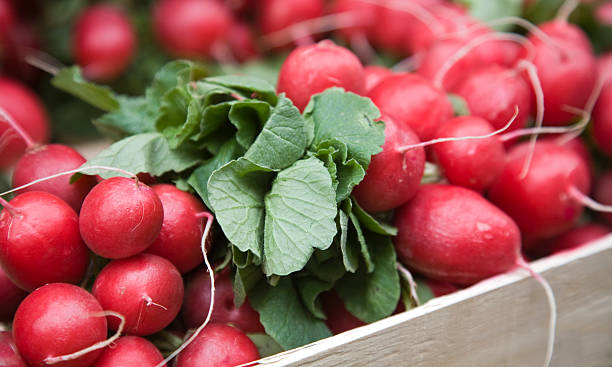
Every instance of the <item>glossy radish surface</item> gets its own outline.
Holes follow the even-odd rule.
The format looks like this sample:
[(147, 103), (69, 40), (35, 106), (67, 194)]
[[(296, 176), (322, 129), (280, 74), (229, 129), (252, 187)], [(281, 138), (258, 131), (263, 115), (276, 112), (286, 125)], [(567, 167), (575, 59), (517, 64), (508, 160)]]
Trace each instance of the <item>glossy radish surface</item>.
[(20, 355), (14, 342), (10, 332), (6, 331), (0, 331), (0, 366), (9, 367), (29, 367)]
[[(90, 293), (74, 285), (61, 283), (52, 283), (39, 288), (33, 292), (22, 302), (17, 311), (13, 323), (13, 337), (20, 353), (30, 366), (48, 366), (44, 359), (73, 353), (90, 346), (105, 339), (107, 335), (107, 319), (99, 314), (103, 311), (99, 303)], [(78, 358), (54, 364), (60, 367), (83, 367), (90, 366), (100, 354), (102, 350), (95, 350)]]
[[(608, 170), (601, 175), (596, 181), (594, 186), (593, 195), (594, 199), (603, 204), (612, 205), (612, 171)], [(608, 223), (608, 224), (612, 225), (612, 213), (599, 213)]]
[(612, 158), (612, 82), (608, 82), (608, 84), (604, 86), (599, 97), (593, 113), (592, 126), (592, 136), (598, 147), (606, 156)]
[(324, 0), (259, 0), (257, 8), (257, 20), (260, 29), (264, 34), (279, 31), (299, 22), (318, 17), (323, 15), (324, 7)]
[(154, 367), (164, 359), (160, 351), (148, 340), (140, 337), (132, 336), (124, 336), (113, 342), (114, 346), (105, 348), (93, 366), (94, 367)]
[(140, 182), (124, 177), (115, 177), (103, 181), (94, 187), (86, 197), (82, 206), (79, 221), (80, 231), (84, 241), (93, 252), (103, 257), (114, 259), (125, 258), (139, 253), (145, 250), (155, 241), (161, 230), (163, 219), (163, 209), (161, 201), (150, 187)]
[[(125, 333), (129, 335), (149, 335), (159, 331), (168, 326), (177, 315), (182, 305), (184, 290), (181, 276), (177, 269), (167, 260), (159, 256), (148, 254), (141, 254), (125, 259), (115, 260), (106, 265), (96, 278), (92, 289), (92, 293), (104, 308), (118, 312), (126, 318)], [(116, 318), (109, 318), (109, 328), (116, 331), (119, 323)]]
[(365, 93), (367, 94), (385, 79), (393, 74), (390, 69), (380, 66), (375, 65), (372, 65), (364, 67), (365, 83)]
[(38, 191), (34, 191), (17, 195), (10, 203), (11, 208), (5, 207), (0, 215), (0, 263), (8, 276), (16, 285), (25, 290), (31, 291), (45, 284), (54, 282), (79, 283), (85, 275), (89, 260), (89, 253), (79, 234), (79, 219), (75, 211), (64, 201), (49, 193)]
[(16, 286), (7, 276), (1, 266), (0, 269), (0, 322), (13, 320), (12, 318), (20, 302), (27, 296), (27, 292), (24, 291)]
[(577, 248), (604, 237), (612, 232), (610, 228), (596, 223), (592, 223), (576, 227), (553, 241), (553, 245), (550, 252), (552, 253), (556, 253)]

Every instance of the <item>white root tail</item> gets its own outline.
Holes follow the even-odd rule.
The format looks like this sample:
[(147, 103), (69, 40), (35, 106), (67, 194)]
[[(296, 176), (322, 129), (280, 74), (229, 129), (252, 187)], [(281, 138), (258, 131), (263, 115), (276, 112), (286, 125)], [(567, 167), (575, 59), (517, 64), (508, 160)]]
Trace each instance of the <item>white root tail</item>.
[(0, 118), (6, 121), (18, 134), (24, 141), (27, 147), (30, 148), (34, 147), (36, 144), (32, 139), (28, 133), (22, 128), (6, 110), (0, 107)]
[(569, 194), (574, 200), (583, 205), (594, 211), (598, 212), (607, 213), (612, 213), (612, 205), (606, 205), (598, 202), (589, 197), (583, 193), (577, 188), (575, 186), (571, 186), (569, 190)]

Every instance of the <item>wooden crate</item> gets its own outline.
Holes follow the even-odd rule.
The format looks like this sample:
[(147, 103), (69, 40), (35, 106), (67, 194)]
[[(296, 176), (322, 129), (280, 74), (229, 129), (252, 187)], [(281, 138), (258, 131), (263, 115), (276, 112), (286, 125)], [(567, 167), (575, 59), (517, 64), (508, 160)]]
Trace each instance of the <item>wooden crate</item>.
[[(525, 367), (542, 365), (545, 355), (549, 310), (545, 294), (541, 286), (522, 269), (512, 273), (501, 275), (450, 295), (434, 299), (422, 306), (363, 327), (293, 350), (260, 360), (260, 366), (288, 367), (381, 366), (430, 366), (434, 367), (457, 366), (516, 366)], [(555, 349), (551, 366), (583, 367), (596, 366), (612, 367), (612, 235), (580, 249), (533, 262), (533, 268), (549, 281), (556, 297), (558, 312)]]

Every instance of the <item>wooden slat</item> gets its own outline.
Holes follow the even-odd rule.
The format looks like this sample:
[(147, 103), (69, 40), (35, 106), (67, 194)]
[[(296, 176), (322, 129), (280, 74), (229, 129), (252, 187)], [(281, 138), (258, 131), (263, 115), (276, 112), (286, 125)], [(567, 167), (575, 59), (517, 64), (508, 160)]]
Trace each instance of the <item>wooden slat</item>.
[[(260, 365), (277, 367), (390, 366), (522, 366), (542, 366), (545, 354), (549, 310), (544, 291), (540, 285), (523, 271), (519, 270), (493, 278), (456, 293), (435, 299), (423, 306), (369, 325), (287, 352), (261, 360)], [(544, 276), (552, 285), (557, 301), (558, 313), (555, 349), (551, 366), (565, 367), (612, 366), (612, 235), (602, 240), (575, 251), (547, 258), (533, 263), (533, 268)]]

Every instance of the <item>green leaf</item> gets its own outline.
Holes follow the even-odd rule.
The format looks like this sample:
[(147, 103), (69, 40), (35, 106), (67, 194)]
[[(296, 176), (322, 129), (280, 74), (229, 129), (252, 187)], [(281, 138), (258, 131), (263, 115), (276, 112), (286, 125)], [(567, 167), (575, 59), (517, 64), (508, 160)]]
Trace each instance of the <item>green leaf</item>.
[(252, 145), (258, 133), (263, 126), (270, 115), (270, 104), (256, 100), (250, 99), (232, 103), (228, 114), (229, 120), (237, 129), (236, 137), (237, 141), (247, 150)]
[(456, 94), (448, 93), (447, 96), (448, 100), (450, 101), (453, 108), (454, 116), (466, 116), (471, 114), (469, 107), (466, 102), (465, 99), (460, 96)]
[(267, 333), (286, 350), (296, 348), (332, 335), (322, 320), (316, 318), (304, 307), (292, 281), (290, 277), (282, 277), (278, 282), (277, 286), (273, 287), (264, 282), (260, 282), (256, 288), (249, 295), (250, 304), (260, 313), (260, 320)]
[(234, 295), (234, 304), (236, 308), (241, 307), (245, 300), (248, 294), (256, 285), (258, 283), (264, 279), (261, 272), (260, 268), (256, 266), (251, 265), (242, 268), (238, 267), (235, 272), (233, 285)]
[(323, 262), (320, 262), (313, 258), (309, 262), (306, 267), (308, 273), (323, 281), (331, 283), (335, 282), (339, 279), (345, 274), (345, 269), (341, 257), (337, 257), (329, 259)]
[(349, 219), (349, 215), (352, 209), (350, 200), (343, 202), (342, 207), (338, 212), (338, 222), (340, 229), (340, 236), (339, 240), (343, 263), (346, 270), (353, 273), (357, 271), (359, 264), (359, 251), (352, 241), (348, 242), (349, 224), (348, 226)]
[(420, 304), (424, 304), (435, 297), (432, 290), (431, 289), (423, 279), (417, 279), (415, 280), (417, 284), (416, 291)]
[(268, 335), (264, 333), (256, 333), (254, 334), (247, 334), (247, 335), (255, 345), (258, 350), (260, 358), (263, 358), (277, 354), (284, 351), (284, 350), (273, 338)]
[(378, 220), (373, 217), (360, 207), (357, 201), (352, 196), (352, 204), (353, 212), (361, 224), (367, 229), (375, 233), (383, 235), (392, 236), (397, 236), (397, 228), (386, 223), (382, 222)]
[(357, 241), (360, 246), (360, 251), (363, 259), (365, 263), (367, 272), (370, 273), (375, 270), (375, 265), (371, 257), (369, 248), (360, 225), (359, 221), (352, 211), (349, 214), (350, 221), (352, 225), (355, 230), (356, 238), (357, 236)]
[(312, 142), (313, 147), (326, 140), (335, 139), (344, 143), (348, 149), (348, 159), (355, 158), (365, 170), (370, 162), (371, 156), (382, 151), (381, 147), (384, 142), (384, 123), (373, 121), (380, 116), (379, 111), (370, 99), (336, 88), (330, 88), (322, 93), (314, 95), (304, 112), (304, 118), (312, 121), (314, 128), (314, 138)]
[(264, 235), (264, 272), (268, 275), (286, 275), (302, 269), (307, 263), (315, 248), (326, 249), (331, 245), (336, 232), (335, 218), (337, 210), (334, 192), (329, 174), (321, 161), (314, 157), (298, 161), (288, 168), (280, 172), (272, 184), (271, 190), (265, 197), (265, 205), (266, 213)]
[[(504, 17), (515, 16), (519, 16), (521, 15), (523, 0), (497, 0), (493, 1), (489, 0), (460, 0), (459, 2), (467, 6), (469, 14), (475, 18), (482, 21), (488, 21)], [(503, 26), (498, 26), (494, 28), (499, 31), (511, 29), (513, 25), (507, 25)]]
[(188, 182), (195, 190), (202, 199), (207, 207), (211, 207), (208, 195), (208, 181), (213, 172), (222, 166), (235, 159), (241, 156), (245, 152), (233, 138), (224, 143), (219, 150), (217, 154), (194, 170), (190, 177), (188, 178)]
[(165, 135), (172, 149), (176, 149), (195, 133), (199, 127), (202, 117), (202, 113), (199, 102), (190, 95), (186, 87), (182, 86), (173, 88), (164, 95), (161, 100), (160, 113), (155, 123), (156, 129)]
[(395, 309), (399, 300), (401, 288), (398, 274), (395, 267), (396, 257), (393, 245), (390, 238), (371, 234), (368, 238), (376, 269), (373, 273), (368, 273), (362, 268), (356, 274), (348, 273), (336, 283), (335, 289), (345, 305), (348, 311), (361, 320), (368, 323), (376, 321), (391, 315)]
[(244, 156), (256, 164), (277, 170), (286, 168), (303, 156), (307, 143), (305, 131), (305, 123), (299, 111), (288, 98), (281, 97), (277, 105), (272, 111), (262, 130)]
[[(135, 174), (143, 172), (149, 173), (153, 176), (160, 176), (167, 172), (181, 172), (195, 165), (201, 161), (198, 154), (185, 150), (171, 150), (166, 139), (160, 133), (145, 133), (128, 137), (115, 143), (84, 164), (82, 167), (101, 166), (120, 168)], [(88, 169), (86, 174), (97, 174), (105, 178), (123, 175), (119, 173), (102, 169)]]
[(51, 80), (52, 85), (59, 89), (71, 94), (100, 109), (106, 111), (113, 111), (119, 108), (119, 104), (117, 97), (111, 89), (107, 87), (95, 84), (84, 79), (78, 66), (72, 66), (60, 70)]
[(322, 306), (318, 298), (320, 294), (331, 289), (333, 287), (333, 283), (320, 280), (313, 277), (301, 277), (295, 279), (298, 291), (306, 308), (316, 317), (320, 319), (325, 319), (326, 317), (322, 310)]
[(201, 64), (192, 61), (184, 60), (174, 60), (164, 65), (155, 75), (150, 87), (146, 91), (146, 97), (149, 103), (159, 104), (163, 96), (171, 89), (177, 86), (184, 85), (191, 81), (196, 81), (206, 76), (207, 72)]
[(158, 110), (155, 106), (151, 106), (145, 98), (141, 97), (132, 97), (118, 96), (119, 109), (105, 114), (93, 121), (94, 125), (107, 134), (117, 138), (122, 138), (126, 136), (156, 131), (154, 123), (157, 118)]
[(207, 83), (218, 85), (235, 90), (245, 97), (247, 98), (258, 99), (265, 101), (273, 105), (276, 105), (277, 99), (275, 87), (263, 79), (247, 76), (226, 75), (222, 76), (210, 77), (203, 80)]
[(243, 252), (250, 251), (258, 258), (262, 257), (264, 226), (264, 197), (269, 189), (273, 174), (269, 169), (256, 165), (244, 158), (239, 158), (221, 167), (210, 176), (208, 183), (208, 195), (211, 206), (224, 233), (231, 243)]

